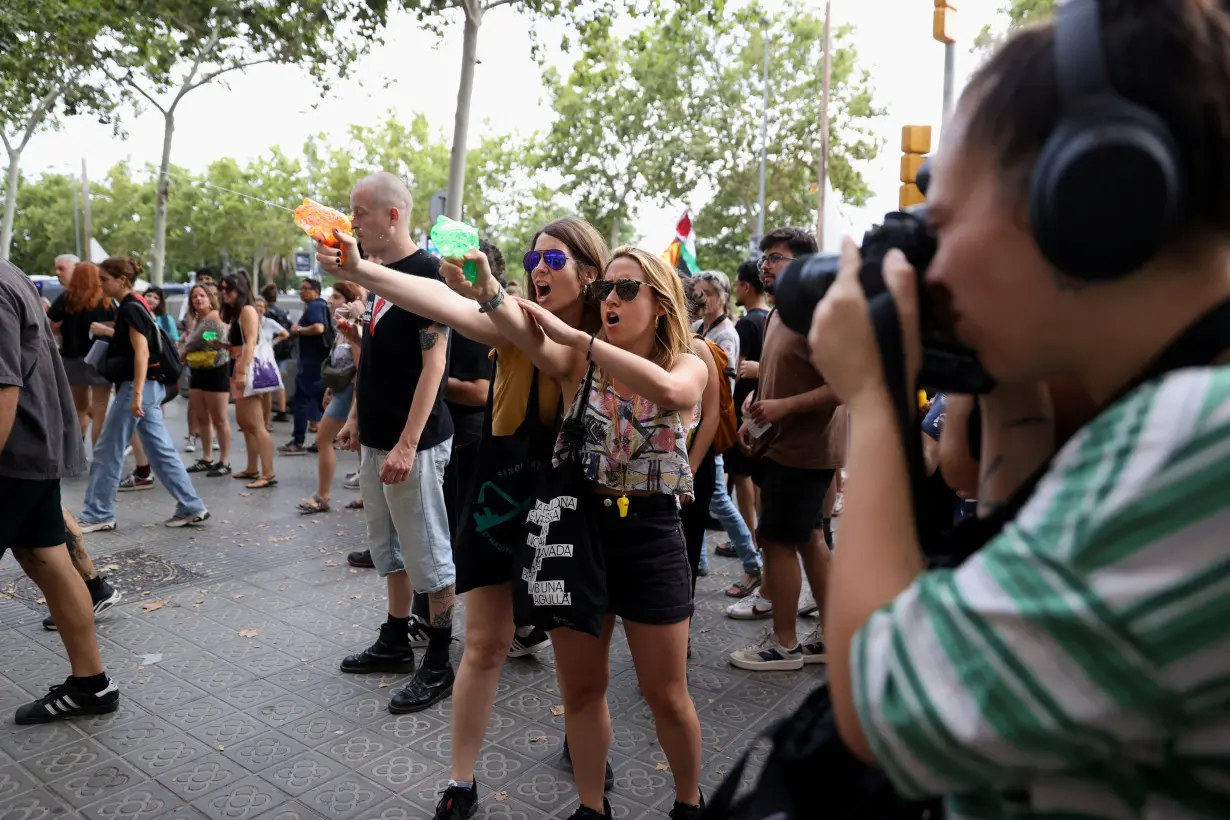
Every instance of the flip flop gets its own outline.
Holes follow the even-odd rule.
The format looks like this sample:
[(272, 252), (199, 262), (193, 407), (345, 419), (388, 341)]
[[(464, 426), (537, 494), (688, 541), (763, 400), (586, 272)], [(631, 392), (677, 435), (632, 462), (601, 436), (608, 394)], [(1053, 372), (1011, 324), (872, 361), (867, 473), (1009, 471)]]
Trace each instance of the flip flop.
[(253, 490), (266, 489), (277, 485), (277, 480), (276, 476), (263, 477), (262, 476), (244, 486), (248, 489)]
[(260, 477), (258, 471), (248, 471), (237, 472), (232, 474), (232, 478), (236, 480), (246, 480), (250, 481)]
[(297, 506), (301, 514), (306, 515), (329, 512), (330, 508), (329, 502), (321, 498), (318, 494), (314, 494), (311, 499), (300, 502)]

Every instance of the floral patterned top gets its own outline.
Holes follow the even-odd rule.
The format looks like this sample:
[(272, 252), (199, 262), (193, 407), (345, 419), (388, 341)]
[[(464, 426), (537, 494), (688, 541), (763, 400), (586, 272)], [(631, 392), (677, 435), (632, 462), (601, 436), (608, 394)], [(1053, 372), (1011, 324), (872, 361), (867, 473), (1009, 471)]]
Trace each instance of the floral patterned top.
[[(640, 396), (620, 397), (609, 382), (604, 388), (600, 369), (595, 369), (587, 407), (581, 424), (583, 433), (579, 454), (580, 467), (587, 478), (612, 489), (622, 491), (658, 492), (676, 496), (690, 495), (693, 491), (693, 480), (686, 447), (686, 434), (679, 411), (662, 409)], [(554, 449), (553, 464), (557, 466), (567, 457), (568, 445), (562, 430)], [(566, 417), (573, 418), (579, 413), (585, 384), (582, 380)]]

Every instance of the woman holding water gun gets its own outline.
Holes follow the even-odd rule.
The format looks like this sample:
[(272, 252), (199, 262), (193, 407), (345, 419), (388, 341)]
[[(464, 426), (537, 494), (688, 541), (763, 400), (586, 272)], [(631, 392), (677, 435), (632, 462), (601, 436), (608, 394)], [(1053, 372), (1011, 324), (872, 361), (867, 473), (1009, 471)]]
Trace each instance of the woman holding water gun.
[[(204, 473), (209, 477), (222, 477), (231, 474), (229, 457), (230, 435), (228, 412), (230, 353), (226, 343), (228, 327), (220, 318), (217, 290), (205, 285), (194, 285), (189, 294), (188, 326), (192, 328), (183, 341), (183, 360), (189, 369), (189, 414), (202, 441), (202, 457), (186, 469), (190, 473)], [(209, 459), (212, 451), (212, 435), (216, 431), (220, 456), (215, 463)]]
[[(547, 644), (547, 635), (538, 629), (519, 634), (514, 625), (512, 583), (517, 574), (516, 551), (526, 538), (526, 520), (514, 510), (532, 497), (538, 472), (547, 467), (562, 416), (562, 396), (573, 394), (576, 384), (544, 374), (522, 351), (536, 347), (543, 335), (537, 324), (520, 310), (503, 309), (509, 321), (493, 322), (493, 308), (456, 293), (442, 282), (407, 276), (361, 258), (354, 238), (338, 233), (332, 247), (317, 243), (317, 260), (326, 271), (359, 284), (408, 311), (446, 325), (462, 335), (495, 348), (495, 365), (479, 451), (474, 500), (453, 538), (458, 594), (466, 593), (466, 647), (453, 689), (451, 782), (437, 808), (436, 818), (471, 817), (479, 797), (473, 772), (505, 659), (528, 654)], [(582, 219), (564, 218), (548, 224), (535, 235), (530, 252), (525, 255), (528, 297), (571, 327), (594, 333), (601, 325), (597, 305), (585, 303), (584, 286), (601, 278), (610, 253), (598, 230)], [(359, 240), (364, 241), (364, 224), (354, 226)]]

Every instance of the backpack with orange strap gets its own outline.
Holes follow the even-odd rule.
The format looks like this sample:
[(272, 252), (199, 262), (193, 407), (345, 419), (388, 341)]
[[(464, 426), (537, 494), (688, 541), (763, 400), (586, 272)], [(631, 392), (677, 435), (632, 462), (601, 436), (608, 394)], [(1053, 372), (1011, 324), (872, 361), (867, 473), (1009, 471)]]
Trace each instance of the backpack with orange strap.
[(719, 420), (712, 445), (715, 453), (721, 455), (738, 443), (738, 425), (730, 380), (736, 376), (724, 350), (714, 342), (696, 333), (696, 338), (704, 340), (709, 347), (720, 375), (719, 396)]

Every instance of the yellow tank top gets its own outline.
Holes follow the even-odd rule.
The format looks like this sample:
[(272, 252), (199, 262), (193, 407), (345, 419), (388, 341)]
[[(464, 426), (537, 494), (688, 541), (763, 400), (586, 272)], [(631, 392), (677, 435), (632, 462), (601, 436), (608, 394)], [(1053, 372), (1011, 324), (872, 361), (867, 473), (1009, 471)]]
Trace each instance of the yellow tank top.
[[(535, 366), (517, 347), (497, 348), (498, 360), (493, 392), (492, 431), (493, 436), (505, 436), (514, 434), (524, 420)], [(546, 426), (554, 428), (558, 424), (562, 390), (557, 380), (540, 376), (538, 381), (540, 421)]]

